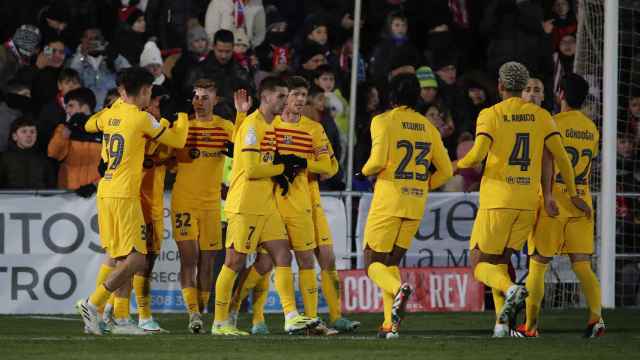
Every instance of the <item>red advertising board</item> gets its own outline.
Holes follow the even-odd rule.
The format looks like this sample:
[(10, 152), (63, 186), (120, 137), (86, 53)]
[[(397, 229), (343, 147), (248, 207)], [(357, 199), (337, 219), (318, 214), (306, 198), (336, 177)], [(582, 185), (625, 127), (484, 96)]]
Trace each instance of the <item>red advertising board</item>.
[[(408, 268), (400, 270), (402, 281), (410, 284), (414, 290), (407, 305), (407, 311), (412, 312), (446, 312), (469, 311), (484, 311), (484, 286), (474, 279), (470, 268)], [(339, 272), (342, 284), (342, 308), (344, 312), (356, 313), (371, 312), (382, 312), (383, 310), (381, 290), (368, 278), (364, 270), (345, 270)]]

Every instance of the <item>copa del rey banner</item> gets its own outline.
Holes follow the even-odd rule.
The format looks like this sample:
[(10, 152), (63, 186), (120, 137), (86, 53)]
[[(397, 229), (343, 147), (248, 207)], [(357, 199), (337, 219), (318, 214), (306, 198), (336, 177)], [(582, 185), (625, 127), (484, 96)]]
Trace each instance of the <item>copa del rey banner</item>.
[[(410, 283), (414, 291), (407, 305), (407, 311), (412, 312), (445, 312), (468, 311), (484, 311), (484, 286), (473, 279), (470, 268), (402, 268), (401, 273), (402, 282)], [(383, 311), (382, 298), (382, 292), (366, 275), (364, 270), (347, 270), (339, 272), (342, 283), (342, 308), (345, 313), (379, 312)]]

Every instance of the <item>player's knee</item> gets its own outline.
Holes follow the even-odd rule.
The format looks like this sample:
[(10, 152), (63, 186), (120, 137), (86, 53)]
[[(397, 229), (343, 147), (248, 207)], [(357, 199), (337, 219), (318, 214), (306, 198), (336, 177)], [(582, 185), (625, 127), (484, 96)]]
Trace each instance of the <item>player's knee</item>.
[(273, 254), (273, 259), (275, 263), (276, 266), (283, 267), (290, 266), (292, 261), (292, 257), (290, 252), (288, 251), (279, 251), (275, 254)]
[(269, 272), (273, 269), (273, 263), (270, 258), (269, 256), (261, 255), (260, 255), (257, 260), (254, 264), (255, 269), (259, 274), (263, 275)]
[(313, 269), (315, 266), (315, 258), (312, 251), (305, 251), (301, 252), (296, 252), (296, 259), (298, 263), (298, 266), (302, 269)]
[(180, 258), (180, 263), (181, 269), (192, 269), (196, 267), (198, 263), (197, 257), (193, 256), (185, 256)]
[(335, 256), (332, 250), (333, 249), (323, 249), (324, 247), (325, 246), (321, 247), (320, 247), (318, 259), (319, 264), (322, 270), (334, 270), (335, 268)]
[(244, 269), (246, 256), (243, 254), (235, 252), (229, 252), (226, 257), (225, 260), (225, 266), (229, 267), (231, 269), (236, 272), (240, 272)]

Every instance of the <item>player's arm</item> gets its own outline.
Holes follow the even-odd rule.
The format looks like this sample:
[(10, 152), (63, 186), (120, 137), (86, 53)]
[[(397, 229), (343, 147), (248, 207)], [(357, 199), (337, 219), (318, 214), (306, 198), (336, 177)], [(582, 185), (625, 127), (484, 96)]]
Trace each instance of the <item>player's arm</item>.
[(562, 143), (560, 133), (556, 132), (547, 136), (545, 142), (545, 146), (553, 156), (553, 160), (557, 165), (563, 179), (565, 179), (565, 185), (567, 186), (568, 194), (572, 197), (576, 197), (577, 193), (575, 183), (575, 173), (569, 158)]
[(374, 176), (381, 172), (386, 166), (388, 160), (389, 144), (389, 140), (381, 117), (377, 117), (372, 121), (371, 128), (372, 146), (370, 156), (362, 169), (362, 174), (365, 176)]
[(494, 137), (494, 122), (495, 120), (494, 116), (495, 112), (492, 108), (483, 110), (478, 116), (476, 130), (476, 137), (472, 149), (461, 159), (457, 163), (457, 168), (471, 168), (483, 161), (490, 150)]
[(327, 175), (332, 172), (333, 168), (332, 162), (329, 153), (329, 141), (323, 129), (320, 129), (319, 139), (316, 143), (316, 137), (314, 137), (314, 156), (307, 160), (307, 169), (312, 173), (323, 175)]
[(188, 117), (186, 113), (179, 113), (173, 127), (170, 128), (163, 126), (159, 123), (150, 115), (148, 125), (143, 128), (143, 132), (151, 137), (153, 140), (177, 149), (183, 148), (185, 146), (188, 133)]
[(453, 167), (447, 151), (438, 132), (434, 129), (436, 135), (432, 145), (432, 162), (436, 168), (436, 170), (430, 178), (430, 189), (435, 189), (445, 184), (453, 175)]
[(553, 156), (549, 150), (545, 147), (543, 151), (541, 183), (544, 203), (545, 210), (549, 216), (557, 216), (559, 212), (557, 205), (553, 196), (552, 188), (553, 184), (554, 168)]
[(282, 174), (285, 168), (284, 164), (274, 164), (270, 162), (261, 162), (261, 154), (259, 150), (248, 148), (243, 148), (241, 152), (241, 160), (246, 167), (246, 172), (249, 179), (254, 180), (264, 178), (270, 178)]
[(102, 122), (102, 115), (109, 109), (107, 108), (104, 109), (92, 115), (86, 122), (84, 127), (86, 132), (91, 133), (95, 133), (102, 132), (103, 125)]

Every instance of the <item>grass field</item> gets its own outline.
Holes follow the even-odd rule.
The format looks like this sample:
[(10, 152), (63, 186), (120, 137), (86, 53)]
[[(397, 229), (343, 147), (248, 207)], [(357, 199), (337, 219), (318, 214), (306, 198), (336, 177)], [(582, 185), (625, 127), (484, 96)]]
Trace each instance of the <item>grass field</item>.
[[(82, 334), (80, 318), (70, 316), (0, 316), (0, 359), (159, 359), (288, 359), (410, 359), (542, 359), (640, 359), (640, 313), (636, 310), (621, 310), (609, 311), (604, 314), (608, 329), (605, 337), (593, 340), (581, 339), (586, 313), (581, 311), (544, 312), (542, 337), (535, 339), (491, 339), (493, 313), (412, 314), (404, 321), (400, 339), (391, 341), (375, 339), (375, 331), (382, 315), (362, 315), (355, 317), (364, 324), (356, 334), (321, 337), (288, 336), (281, 332), (282, 315), (274, 315), (266, 318), (274, 335), (242, 338), (215, 338), (210, 335), (190, 335), (186, 329), (186, 315), (159, 315), (160, 323), (171, 333), (138, 337), (110, 336), (95, 337)], [(248, 327), (248, 318), (242, 317), (239, 326)]]

